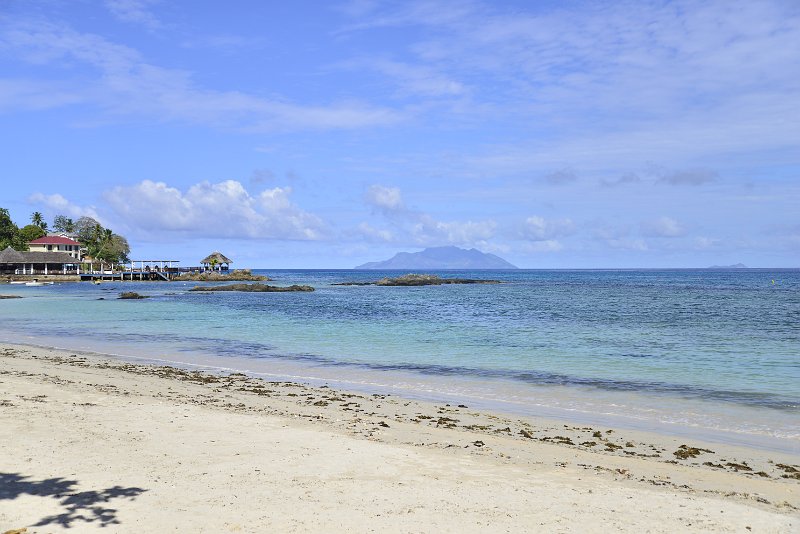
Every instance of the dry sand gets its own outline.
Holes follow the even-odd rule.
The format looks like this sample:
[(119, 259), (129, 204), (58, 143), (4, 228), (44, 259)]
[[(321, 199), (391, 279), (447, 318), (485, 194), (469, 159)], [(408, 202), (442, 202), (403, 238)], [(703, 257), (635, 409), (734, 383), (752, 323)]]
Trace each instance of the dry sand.
[(220, 376), (164, 367), (138, 365), (70, 352), (6, 345), (0, 348), (0, 532), (27, 527), (27, 532), (309, 532), (610, 532), (800, 532), (800, 460), (795, 456), (605, 428), (580, 427), (548, 420), (521, 419), (459, 407), (406, 400), (391, 396), (358, 394), (297, 384), (268, 382), (239, 375)]

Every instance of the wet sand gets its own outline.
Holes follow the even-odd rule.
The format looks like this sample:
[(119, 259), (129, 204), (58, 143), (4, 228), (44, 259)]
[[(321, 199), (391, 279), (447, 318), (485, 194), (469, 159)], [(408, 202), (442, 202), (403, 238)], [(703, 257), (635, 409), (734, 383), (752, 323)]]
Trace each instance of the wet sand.
[(357, 393), (287, 382), (270, 382), (237, 374), (222, 376), (167, 367), (134, 364), (71, 352), (3, 344), (0, 357), (0, 532), (26, 527), (29, 533), (100, 530), (118, 532), (190, 531), (205, 532), (321, 531), (458, 532), (604, 531), (657, 532), (695, 531), (788, 532), (800, 530), (800, 457), (643, 432), (575, 425), (552, 420), (513, 417), (457, 405), (427, 403), (386, 395)]

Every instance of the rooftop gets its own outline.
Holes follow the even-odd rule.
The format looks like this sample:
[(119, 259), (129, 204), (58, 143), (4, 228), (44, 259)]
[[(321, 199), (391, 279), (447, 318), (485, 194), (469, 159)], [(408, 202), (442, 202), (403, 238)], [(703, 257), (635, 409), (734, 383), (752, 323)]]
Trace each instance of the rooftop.
[(71, 239), (65, 237), (59, 236), (46, 236), (30, 241), (29, 244), (39, 245), (43, 244), (48, 245), (80, 245), (80, 243)]

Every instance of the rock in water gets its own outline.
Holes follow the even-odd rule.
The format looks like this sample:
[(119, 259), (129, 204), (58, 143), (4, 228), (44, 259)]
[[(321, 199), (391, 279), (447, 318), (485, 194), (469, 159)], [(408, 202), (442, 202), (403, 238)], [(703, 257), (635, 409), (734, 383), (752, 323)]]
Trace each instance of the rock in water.
[(281, 287), (264, 284), (234, 284), (219, 286), (195, 286), (188, 291), (208, 292), (225, 291), (254, 292), (313, 292), (314, 288), (307, 285), (293, 285), (286, 287)]
[(149, 298), (148, 296), (144, 296), (139, 294), (135, 292), (122, 292), (118, 298), (119, 299), (132, 299), (132, 300)]

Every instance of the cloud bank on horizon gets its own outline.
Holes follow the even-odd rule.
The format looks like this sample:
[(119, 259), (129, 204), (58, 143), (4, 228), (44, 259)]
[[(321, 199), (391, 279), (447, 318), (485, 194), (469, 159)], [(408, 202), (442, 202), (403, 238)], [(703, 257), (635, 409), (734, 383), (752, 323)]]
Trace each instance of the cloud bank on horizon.
[(742, 262), (752, 266), (798, 266), (800, 252), (800, 4), (785, 1), (623, 2), (350, 1), (278, 5), (250, 0), (231, 6), (160, 0), (54, 1), (42, 4), (11, 0), (0, 6), (0, 109), (4, 127), (2, 204), (22, 223), (33, 210), (76, 217), (89, 214), (130, 238), (134, 256), (177, 256), (190, 264), (217, 247), (255, 267), (347, 267), (427, 246), (458, 245), (496, 253), (523, 267), (608, 267), (699, 266)]

